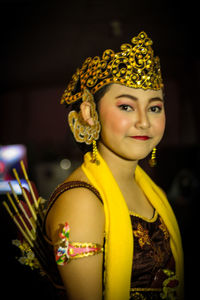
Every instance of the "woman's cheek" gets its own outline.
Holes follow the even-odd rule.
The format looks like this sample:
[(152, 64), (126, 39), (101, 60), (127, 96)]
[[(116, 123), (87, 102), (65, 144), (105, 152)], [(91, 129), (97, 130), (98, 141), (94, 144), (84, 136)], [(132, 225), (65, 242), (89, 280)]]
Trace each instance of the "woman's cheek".
[(106, 118), (104, 118), (102, 126), (103, 127), (108, 130), (111, 131), (112, 131), (113, 134), (125, 134), (128, 129), (130, 125), (130, 121), (123, 117), (119, 114), (115, 113), (116, 114), (110, 113), (106, 115)]
[(166, 124), (165, 116), (164, 116), (159, 120), (157, 121), (154, 127), (155, 128), (157, 133), (163, 134), (165, 129), (165, 122)]

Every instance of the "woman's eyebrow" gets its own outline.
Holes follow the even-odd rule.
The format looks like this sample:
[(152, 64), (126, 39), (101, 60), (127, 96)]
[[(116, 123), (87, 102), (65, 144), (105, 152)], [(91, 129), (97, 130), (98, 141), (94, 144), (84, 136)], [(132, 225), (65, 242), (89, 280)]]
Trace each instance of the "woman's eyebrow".
[(134, 96), (129, 94), (122, 94), (118, 96), (117, 95), (116, 99), (123, 98), (128, 98), (132, 100), (136, 101), (139, 99)]
[(154, 98), (150, 98), (149, 101), (150, 103), (154, 101), (159, 101), (164, 102), (164, 99), (160, 97), (152, 97)]
[[(128, 98), (132, 100), (137, 101), (138, 99), (138, 98), (132, 95), (128, 94), (122, 94), (118, 96), (117, 95), (116, 99), (123, 98)], [(154, 101), (158, 101), (165, 102), (163, 101), (165, 100), (160, 97), (154, 97), (149, 99), (149, 103), (153, 102)]]

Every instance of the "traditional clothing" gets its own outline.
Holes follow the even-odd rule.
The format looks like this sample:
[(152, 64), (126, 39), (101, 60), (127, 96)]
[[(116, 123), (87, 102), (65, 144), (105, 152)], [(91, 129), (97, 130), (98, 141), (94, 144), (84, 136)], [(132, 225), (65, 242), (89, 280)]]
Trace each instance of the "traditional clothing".
[[(132, 263), (134, 255), (133, 250), (133, 238), (131, 222), (127, 205), (123, 196), (109, 168), (99, 153), (97, 154), (97, 158), (100, 163), (98, 165), (93, 163), (91, 154), (87, 153), (84, 158), (82, 169), (91, 183), (99, 192), (103, 200), (106, 221), (105, 228), (106, 235), (105, 252), (105, 266), (106, 270), (105, 275), (105, 299), (112, 300), (110, 299), (121, 300), (129, 299), (131, 274), (132, 268)], [(179, 287), (178, 292), (180, 300), (183, 293), (183, 253), (180, 233), (176, 219), (171, 207), (163, 192), (138, 165), (135, 171), (135, 179), (138, 184), (150, 202), (162, 219), (170, 235), (170, 244), (176, 266), (176, 272), (179, 282)], [(116, 251), (116, 249), (120, 249), (120, 251)]]
[[(137, 293), (142, 293), (144, 299), (164, 299), (168, 299), (171, 294), (172, 299), (182, 299), (183, 291), (183, 255), (180, 234), (176, 219), (170, 206), (163, 192), (148, 176), (139, 166), (136, 167), (135, 176), (136, 181), (139, 185), (152, 205), (155, 209), (154, 217), (150, 220), (129, 211), (125, 200), (108, 166), (99, 153), (97, 153), (99, 164), (92, 163), (92, 154), (88, 152), (85, 156), (82, 169), (92, 185), (80, 182), (67, 182), (62, 185), (56, 190), (51, 199), (49, 210), (60, 194), (71, 188), (82, 187), (88, 188), (96, 194), (103, 202), (105, 214), (105, 242), (103, 246), (104, 252), (105, 265), (104, 278), (104, 300), (124, 300), (135, 297)], [(174, 298), (175, 292), (176, 290), (177, 298)]]

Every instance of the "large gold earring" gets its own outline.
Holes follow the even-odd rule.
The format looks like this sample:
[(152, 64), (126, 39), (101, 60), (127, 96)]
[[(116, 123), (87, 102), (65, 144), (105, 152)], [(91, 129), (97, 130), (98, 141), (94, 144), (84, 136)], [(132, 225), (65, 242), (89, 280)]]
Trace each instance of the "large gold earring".
[(156, 156), (156, 152), (157, 150), (155, 146), (152, 151), (150, 161), (149, 159), (149, 164), (151, 167), (155, 167), (157, 163)]
[(93, 145), (92, 158), (92, 162), (97, 164), (98, 166), (100, 164), (99, 160), (97, 158), (97, 147), (96, 140), (93, 140)]
[(77, 112), (75, 111), (71, 111), (68, 116), (68, 122), (70, 126), (72, 132), (76, 141), (81, 143), (85, 143), (89, 145), (93, 143), (93, 140), (98, 140), (101, 127), (98, 119), (98, 115), (96, 109), (96, 104), (95, 104), (93, 95), (88, 91), (90, 90), (85, 89), (82, 98), (83, 103), (85, 101), (90, 103), (91, 105), (91, 116), (94, 122), (94, 126), (91, 126), (83, 119), (81, 111)]

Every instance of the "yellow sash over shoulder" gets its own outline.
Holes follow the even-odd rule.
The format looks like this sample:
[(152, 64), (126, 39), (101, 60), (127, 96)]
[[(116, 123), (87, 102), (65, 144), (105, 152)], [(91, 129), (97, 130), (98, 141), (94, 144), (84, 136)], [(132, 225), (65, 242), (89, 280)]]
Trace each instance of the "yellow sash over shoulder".
[[(89, 152), (84, 155), (84, 162), (82, 165), (82, 169), (91, 183), (99, 192), (102, 198), (104, 204), (105, 218), (105, 231), (106, 235), (105, 250), (105, 272), (104, 276), (105, 288), (105, 300), (128, 300), (130, 296), (131, 277), (133, 257), (133, 236), (131, 222), (128, 207), (116, 181), (113, 176), (108, 166), (99, 153), (97, 153), (97, 158), (100, 163), (98, 165), (92, 162), (92, 156)], [(135, 179), (151, 203), (163, 220), (169, 231), (171, 239), (171, 248), (176, 264), (176, 271), (180, 284), (179, 295), (182, 294), (183, 288), (183, 255), (181, 238), (177, 222), (173, 212), (165, 195), (162, 191), (138, 165), (135, 171)]]

